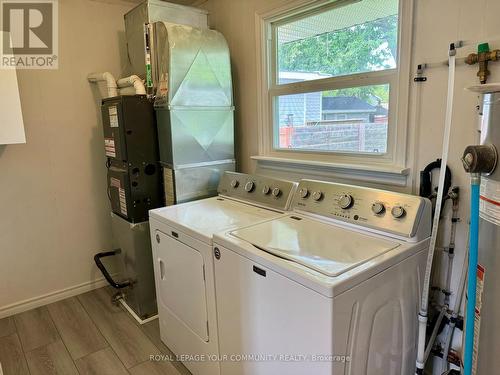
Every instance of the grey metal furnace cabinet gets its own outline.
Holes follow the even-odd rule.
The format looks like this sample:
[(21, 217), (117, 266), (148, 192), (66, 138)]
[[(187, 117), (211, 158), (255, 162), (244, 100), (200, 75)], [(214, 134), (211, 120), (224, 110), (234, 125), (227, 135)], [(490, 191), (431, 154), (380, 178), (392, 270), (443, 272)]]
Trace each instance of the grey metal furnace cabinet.
[(135, 313), (139, 318), (145, 320), (157, 314), (157, 306), (152, 255), (150, 236), (149, 221), (145, 221), (140, 223), (131, 223), (112, 212), (111, 217), (113, 236), (120, 250), (118, 258), (118, 279), (129, 281), (131, 284), (128, 288), (124, 289), (123, 297), (126, 303)]

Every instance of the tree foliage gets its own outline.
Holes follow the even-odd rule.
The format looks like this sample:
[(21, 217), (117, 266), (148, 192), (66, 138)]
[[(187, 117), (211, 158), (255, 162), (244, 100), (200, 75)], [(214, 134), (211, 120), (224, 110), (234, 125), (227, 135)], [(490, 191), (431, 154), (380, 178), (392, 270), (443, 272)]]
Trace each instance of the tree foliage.
[[(394, 15), (351, 27), (299, 40), (281, 44), (278, 51), (280, 71), (318, 72), (335, 76), (393, 68), (397, 58), (397, 40), (398, 18)], [(389, 85), (382, 85), (331, 91), (324, 94), (330, 96), (357, 96), (365, 100), (373, 102), (374, 96), (387, 103), (389, 91)]]

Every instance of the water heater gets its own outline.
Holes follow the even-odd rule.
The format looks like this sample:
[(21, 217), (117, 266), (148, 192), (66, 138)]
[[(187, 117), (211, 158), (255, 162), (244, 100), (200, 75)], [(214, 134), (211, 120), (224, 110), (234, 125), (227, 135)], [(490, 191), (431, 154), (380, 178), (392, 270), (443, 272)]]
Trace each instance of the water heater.
[[(500, 366), (500, 357), (497, 350), (500, 346), (500, 293), (500, 234), (500, 168), (495, 165), (496, 159), (493, 155), (500, 151), (500, 84), (489, 84), (475, 87), (470, 90), (480, 93), (482, 97), (480, 129), (480, 142), (483, 147), (478, 147), (479, 152), (474, 159), (485, 164), (490, 164), (492, 172), (481, 176), (479, 204), (479, 235), (475, 319), (475, 332), (473, 356), (473, 368), (476, 367), (476, 374), (496, 374)], [(481, 155), (482, 150), (488, 151)], [(488, 148), (493, 151), (489, 152)]]

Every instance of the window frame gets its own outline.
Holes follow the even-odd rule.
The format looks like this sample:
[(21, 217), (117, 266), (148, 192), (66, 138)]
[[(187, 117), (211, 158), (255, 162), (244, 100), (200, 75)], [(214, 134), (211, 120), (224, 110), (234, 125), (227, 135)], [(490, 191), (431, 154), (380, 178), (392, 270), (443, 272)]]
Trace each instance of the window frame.
[[(277, 85), (277, 59), (276, 30), (279, 23), (290, 22), (294, 16), (299, 18), (339, 6), (347, 5), (353, 0), (296, 0), (282, 7), (256, 13), (256, 28), (257, 54), (259, 155), (251, 157), (257, 161), (293, 163), (304, 166), (309, 163), (317, 165), (319, 163), (324, 167), (363, 170), (407, 175), (410, 169), (406, 167), (407, 136), (409, 134), (408, 117), (412, 31), (414, 0), (399, 0), (398, 31), (398, 46), (397, 67), (393, 69), (331, 77), (322, 79)], [(278, 109), (276, 104), (279, 95), (286, 95), (364, 86), (390, 83), (387, 152), (382, 154), (357, 153), (275, 149), (274, 120)]]

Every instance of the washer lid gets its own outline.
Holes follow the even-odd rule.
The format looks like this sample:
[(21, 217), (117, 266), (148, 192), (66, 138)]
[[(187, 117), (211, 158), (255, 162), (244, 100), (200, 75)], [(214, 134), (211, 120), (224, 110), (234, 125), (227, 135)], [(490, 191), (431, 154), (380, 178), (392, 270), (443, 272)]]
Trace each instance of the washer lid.
[(291, 215), (230, 232), (232, 235), (274, 255), (296, 262), (328, 276), (338, 276), (353, 268), (358, 266), (390, 250), (397, 248), (400, 244), (398, 243), (363, 234), (347, 229), (327, 224), (313, 219)]

